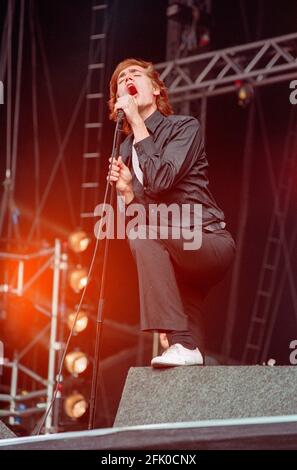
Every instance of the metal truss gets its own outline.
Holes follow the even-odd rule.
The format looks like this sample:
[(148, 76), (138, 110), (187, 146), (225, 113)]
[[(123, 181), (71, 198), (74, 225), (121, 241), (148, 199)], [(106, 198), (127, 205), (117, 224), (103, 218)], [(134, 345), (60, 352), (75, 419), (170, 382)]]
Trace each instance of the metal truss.
[(93, 212), (98, 202), (99, 188), (99, 181), (101, 161), (101, 154), (104, 111), (104, 85), (106, 54), (108, 19), (108, 2), (104, 1), (94, 0), (92, 5), (91, 22), (91, 27), (88, 70), (86, 88), (86, 97), (84, 143), (81, 188), (80, 217), (80, 226), (88, 231), (92, 231), (93, 221), (94, 216)]
[[(61, 241), (56, 239), (54, 247), (42, 249), (37, 252), (26, 255), (1, 252), (0, 259), (18, 262), (17, 283), (16, 287), (8, 283), (0, 284), (0, 293), (11, 293), (21, 297), (26, 291), (47, 269), (51, 268), (53, 272), (51, 310), (45, 313), (50, 319), (50, 323), (46, 325), (34, 339), (21, 351), (17, 355), (14, 360), (9, 362), (4, 360), (3, 365), (12, 370), (11, 377), (10, 394), (0, 394), (0, 400), (9, 402), (9, 410), (0, 410), (0, 417), (8, 416), (10, 424), (14, 424), (16, 417), (29, 415), (42, 412), (49, 407), (53, 397), (55, 381), (55, 373), (57, 358), (57, 353), (62, 346), (57, 342), (57, 325), (59, 302), (60, 276), (60, 271), (66, 268), (66, 264), (62, 262), (63, 256), (61, 253)], [(46, 379), (24, 365), (20, 361), (25, 354), (48, 332), (50, 333), (48, 361), (48, 373)], [(34, 380), (39, 384), (43, 386), (43, 390), (33, 391), (28, 393), (24, 396), (18, 394), (18, 380), (19, 370)], [(25, 284), (24, 277), (25, 261), (44, 258), (45, 259), (41, 266)], [(44, 400), (32, 407), (23, 411), (18, 410), (18, 403), (28, 400), (34, 399), (39, 397), (47, 399), (45, 404)], [(53, 413), (50, 411), (45, 424), (45, 432), (51, 432), (53, 424)], [(42, 308), (36, 310), (44, 310)]]
[[(265, 150), (269, 175), (274, 195), (274, 205), (269, 227), (260, 270), (258, 286), (253, 305), (252, 313), (247, 336), (247, 340), (243, 351), (242, 362), (247, 364), (268, 361), (267, 357), (275, 325), (279, 305), (285, 279), (281, 281), (286, 275), (289, 283), (294, 313), (297, 321), (297, 300), (296, 283), (292, 267), (292, 254), (296, 235), (288, 242), (285, 230), (294, 184), (294, 179), (296, 163), (297, 139), (296, 131), (297, 125), (295, 107), (292, 108), (286, 140), (283, 149), (283, 154), (279, 171), (279, 182), (275, 181), (274, 177), (272, 159), (267, 133), (264, 134), (265, 126), (264, 117), (260, 114), (260, 123), (265, 140)], [(284, 255), (284, 275), (279, 275), (281, 255)]]
[(173, 103), (192, 100), (204, 96), (213, 96), (235, 91), (239, 80), (247, 81), (254, 86), (258, 86), (275, 83), (296, 78), (297, 70), (297, 33), (291, 34), (228, 48), (191, 56), (162, 63), (155, 65), (166, 84), (170, 95), (170, 101)]
[[(205, 102), (204, 109), (201, 105), (200, 121), (204, 130), (206, 124), (206, 102), (209, 97), (238, 91), (239, 82), (247, 82), (253, 87), (267, 85), (297, 79), (297, 33), (291, 34), (224, 49), (167, 61), (156, 66), (169, 91), (171, 103), (178, 103), (189, 105), (191, 101), (200, 100)], [(267, 137), (265, 133), (265, 153), (267, 153), (267, 163), (275, 200), (275, 209), (262, 265), (258, 290), (242, 359), (242, 363), (255, 363), (260, 360), (266, 360), (267, 352), (270, 344), (281, 294), (283, 290), (285, 278), (287, 273), (293, 297), (294, 307), (296, 303), (296, 291), (290, 266), (290, 256), (296, 233), (290, 242), (290, 247), (286, 243), (283, 224), (285, 223), (287, 206), (289, 202), (289, 194), (292, 183), (283, 179), (295, 173), (289, 169), (296, 153), (295, 147), (282, 158), (283, 168), (279, 189), (274, 181)], [(229, 360), (232, 343), (232, 337), (238, 300), (237, 296), (242, 248), (247, 207), (245, 202), (250, 183), (249, 171), (253, 137), (254, 121), (254, 112), (252, 111), (249, 118), (246, 138), (242, 180), (246, 182), (242, 190), (241, 218), (237, 240), (237, 255), (234, 267), (231, 292), (228, 311), (228, 327), (226, 331), (224, 349), (225, 360)], [(282, 248), (284, 251), (286, 266), (282, 275), (279, 291), (273, 305), (272, 298), (277, 280), (277, 269)], [(260, 115), (261, 128), (265, 128), (262, 113)], [(264, 331), (266, 334), (264, 342)]]

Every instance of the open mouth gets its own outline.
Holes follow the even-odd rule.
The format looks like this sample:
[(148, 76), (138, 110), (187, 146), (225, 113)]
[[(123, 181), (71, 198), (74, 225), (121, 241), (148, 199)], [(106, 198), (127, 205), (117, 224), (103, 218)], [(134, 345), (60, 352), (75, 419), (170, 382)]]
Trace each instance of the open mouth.
[(132, 96), (136, 96), (138, 93), (136, 88), (133, 84), (129, 84), (128, 86), (127, 84), (128, 93)]

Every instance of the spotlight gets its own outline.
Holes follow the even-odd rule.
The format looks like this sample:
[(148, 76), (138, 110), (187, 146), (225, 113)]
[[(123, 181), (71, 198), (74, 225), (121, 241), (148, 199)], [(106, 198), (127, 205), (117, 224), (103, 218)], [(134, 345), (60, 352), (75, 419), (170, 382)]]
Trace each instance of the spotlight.
[(242, 107), (246, 107), (249, 105), (253, 98), (254, 94), (254, 90), (252, 86), (248, 83), (242, 83), (241, 81), (237, 81), (239, 82), (236, 82), (236, 86), (238, 89), (237, 93), (238, 95), (238, 104)]
[(210, 34), (208, 30), (206, 29), (205, 28), (203, 32), (201, 32), (199, 40), (199, 47), (205, 47), (209, 45), (210, 43)]
[(85, 353), (84, 353), (80, 351), (74, 351), (72, 352), (67, 354), (65, 358), (65, 366), (69, 373), (70, 373), (75, 376), (77, 376), (85, 371), (88, 365), (88, 359)]
[(70, 234), (68, 238), (69, 247), (76, 253), (78, 253), (82, 252), (86, 250), (90, 242), (90, 239), (85, 231), (78, 229)]
[(84, 415), (88, 407), (87, 402), (85, 398), (82, 394), (75, 392), (74, 392), (66, 398), (64, 402), (64, 409), (67, 416), (73, 419), (77, 419)]
[(77, 293), (81, 291), (87, 284), (87, 269), (83, 267), (79, 265), (69, 273), (69, 283), (72, 289)]
[(74, 325), (73, 334), (77, 334), (85, 330), (88, 324), (88, 316), (86, 312), (82, 310), (78, 313), (75, 324), (75, 326), (74, 323), (77, 311), (74, 311), (68, 314), (67, 320), (67, 324), (70, 330), (72, 329), (73, 325)]

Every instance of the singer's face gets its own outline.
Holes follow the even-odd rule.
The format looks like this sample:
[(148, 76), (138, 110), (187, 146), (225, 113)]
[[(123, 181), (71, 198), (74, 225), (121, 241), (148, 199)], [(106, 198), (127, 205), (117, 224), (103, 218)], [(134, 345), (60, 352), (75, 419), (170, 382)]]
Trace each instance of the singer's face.
[(119, 75), (117, 82), (117, 93), (118, 97), (120, 97), (129, 94), (133, 95), (135, 97), (139, 110), (149, 106), (156, 106), (156, 97), (160, 91), (155, 89), (151, 80), (148, 76), (145, 69), (137, 65), (131, 65), (122, 71)]

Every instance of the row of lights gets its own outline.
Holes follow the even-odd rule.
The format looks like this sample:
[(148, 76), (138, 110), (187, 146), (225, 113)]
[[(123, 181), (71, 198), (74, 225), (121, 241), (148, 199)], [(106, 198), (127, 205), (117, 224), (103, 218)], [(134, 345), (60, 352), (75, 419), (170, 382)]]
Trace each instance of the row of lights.
[[(87, 409), (88, 405), (86, 398), (79, 392), (75, 390), (69, 395), (68, 395), (64, 401), (64, 410), (67, 416), (73, 419), (77, 419), (84, 415)], [(74, 351), (66, 354), (64, 365), (67, 370), (73, 377), (77, 377), (81, 374), (87, 369), (89, 361), (86, 354), (81, 351)]]
[[(75, 420), (83, 416), (87, 412), (88, 403), (83, 394), (77, 391), (74, 391), (64, 399), (64, 410), (67, 416)], [(64, 365), (67, 371), (75, 378), (82, 374), (87, 369), (89, 362), (87, 355), (83, 352), (79, 350), (70, 352), (66, 355)], [(83, 332), (87, 328), (89, 321), (87, 310), (81, 309), (78, 314), (75, 310), (70, 312), (67, 317), (67, 325), (70, 330), (73, 330), (73, 334), (76, 335)], [(78, 265), (70, 271), (68, 277), (69, 284), (71, 288), (75, 293), (79, 293), (86, 287), (88, 279), (88, 270), (80, 265)], [(68, 238), (68, 246), (74, 253), (78, 254), (84, 252), (88, 247), (90, 243), (90, 239), (85, 231), (78, 229), (70, 234)]]

